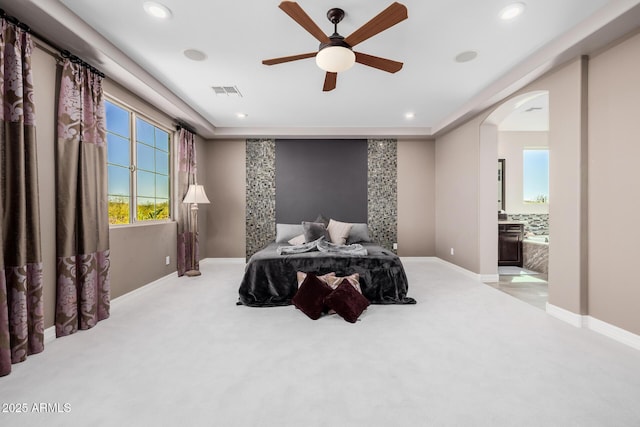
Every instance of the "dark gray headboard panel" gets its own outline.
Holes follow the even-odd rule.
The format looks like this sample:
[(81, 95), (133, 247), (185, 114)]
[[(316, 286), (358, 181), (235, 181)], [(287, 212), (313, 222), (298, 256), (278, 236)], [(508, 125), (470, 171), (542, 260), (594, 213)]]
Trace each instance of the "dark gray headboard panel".
[(367, 222), (368, 186), (368, 151), (367, 140), (324, 140), (320, 139), (308, 140), (276, 139), (276, 162), (276, 223), (296, 223), (313, 220), (321, 213), (326, 217), (342, 221), (363, 223)]

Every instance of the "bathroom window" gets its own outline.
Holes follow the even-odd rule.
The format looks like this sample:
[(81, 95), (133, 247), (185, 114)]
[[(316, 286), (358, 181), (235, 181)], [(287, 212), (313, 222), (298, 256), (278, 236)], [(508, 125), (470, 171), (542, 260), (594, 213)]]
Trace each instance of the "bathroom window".
[(523, 149), (523, 199), (524, 203), (533, 204), (545, 204), (549, 202), (549, 149)]

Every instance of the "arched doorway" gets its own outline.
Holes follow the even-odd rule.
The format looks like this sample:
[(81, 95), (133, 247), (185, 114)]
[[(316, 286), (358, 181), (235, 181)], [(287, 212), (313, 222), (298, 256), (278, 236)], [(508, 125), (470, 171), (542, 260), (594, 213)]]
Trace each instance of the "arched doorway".
[[(494, 175), (493, 180), (484, 180), (480, 185), (480, 241), (483, 248), (480, 252), (482, 270), (496, 272), (486, 282), (541, 309), (545, 309), (548, 296), (547, 278), (548, 271), (549, 223), (549, 93), (545, 90), (537, 90), (520, 94), (509, 99), (496, 108), (482, 123), (480, 128), (481, 176)], [(495, 184), (496, 167), (498, 170), (498, 190)], [(502, 211), (500, 222), (496, 211)]]

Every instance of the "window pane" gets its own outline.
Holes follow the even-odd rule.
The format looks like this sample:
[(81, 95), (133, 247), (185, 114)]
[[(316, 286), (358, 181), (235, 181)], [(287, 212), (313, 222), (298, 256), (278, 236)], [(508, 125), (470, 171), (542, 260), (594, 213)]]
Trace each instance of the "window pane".
[(108, 133), (107, 136), (107, 147), (108, 163), (116, 164), (129, 167), (130, 163), (130, 157), (129, 140), (125, 139), (114, 134)]
[(136, 133), (137, 131), (136, 140), (139, 142), (143, 142), (153, 147), (154, 145), (154, 126), (145, 121), (141, 119), (137, 118), (136, 121)]
[(140, 197), (155, 197), (155, 174), (139, 170), (137, 173), (137, 195)]
[(119, 195), (128, 197), (130, 193), (130, 172), (128, 168), (112, 165), (108, 165), (108, 195)]
[(155, 166), (155, 171), (160, 174), (169, 175), (169, 157), (168, 153), (159, 150), (155, 150), (156, 159)]
[(156, 199), (156, 219), (170, 219), (169, 200), (167, 199)]
[(156, 128), (155, 131), (155, 147), (166, 152), (170, 151), (169, 150), (169, 134), (166, 132), (160, 129)]
[(155, 198), (149, 198), (137, 197), (137, 220), (141, 221), (146, 220), (151, 220), (155, 219), (156, 214), (155, 213)]
[(154, 149), (144, 144), (138, 143), (137, 146), (137, 168), (149, 171), (155, 171), (154, 162)]
[(156, 175), (156, 196), (158, 197), (165, 198), (169, 198), (169, 180), (168, 176), (158, 175)]
[(130, 136), (130, 127), (129, 112), (126, 110), (108, 101), (105, 101), (106, 126), (107, 131), (129, 138)]
[(129, 204), (129, 198), (122, 196), (108, 196), (108, 204), (109, 224), (115, 225), (116, 224), (128, 224), (130, 215)]
[(525, 203), (548, 203), (549, 197), (549, 151), (545, 149), (537, 149), (529, 150), (525, 149), (523, 152), (523, 199)]

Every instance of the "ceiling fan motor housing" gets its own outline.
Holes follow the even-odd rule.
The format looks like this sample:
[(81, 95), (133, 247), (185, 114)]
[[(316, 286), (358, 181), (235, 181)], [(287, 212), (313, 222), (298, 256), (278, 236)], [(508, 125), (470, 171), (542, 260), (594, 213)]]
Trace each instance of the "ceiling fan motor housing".
[(326, 71), (336, 73), (345, 71), (352, 67), (355, 62), (355, 55), (350, 45), (345, 42), (345, 38), (337, 32), (337, 24), (343, 19), (345, 14), (343, 10), (339, 8), (332, 8), (327, 13), (327, 17), (334, 25), (334, 33), (329, 38), (329, 42), (320, 44), (318, 53), (316, 56), (316, 62), (319, 67)]

